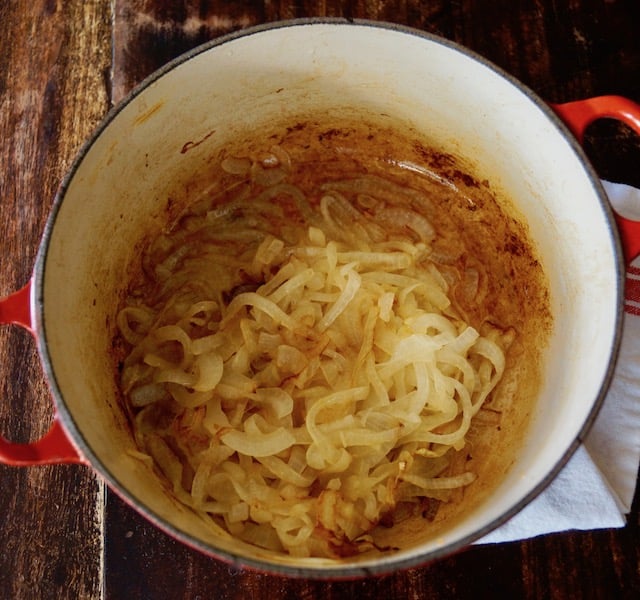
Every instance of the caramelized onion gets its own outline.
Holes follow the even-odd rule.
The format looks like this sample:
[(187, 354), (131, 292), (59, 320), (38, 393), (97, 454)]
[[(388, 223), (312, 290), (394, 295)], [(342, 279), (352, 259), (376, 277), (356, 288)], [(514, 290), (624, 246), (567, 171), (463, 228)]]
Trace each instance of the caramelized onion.
[[(370, 176), (327, 182), (309, 194), (287, 180), (294, 166), (286, 152), (275, 147), (257, 161), (228, 157), (222, 162), (230, 203), (197, 208), (183, 215), (174, 229), (150, 246), (143, 259), (148, 280), (132, 292), (116, 321), (129, 350), (122, 376), (122, 388), (134, 412), (135, 435), (141, 451), (151, 456), (170, 482), (177, 497), (210, 520), (213, 527), (265, 548), (298, 556), (337, 556), (370, 548), (369, 531), (406, 503), (419, 507), (426, 497), (446, 502), (448, 494), (472, 483), (476, 474), (455, 466), (452, 456), (464, 448), (471, 422), (503, 374), (510, 335), (488, 325), (482, 333), (465, 321), (450, 298), (459, 255), (447, 256), (437, 249), (437, 235), (429, 217), (430, 201), (388, 179)], [(469, 269), (463, 281), (462, 295), (469, 296), (479, 289), (480, 275)], [(236, 177), (246, 186), (240, 194), (228, 178)]]

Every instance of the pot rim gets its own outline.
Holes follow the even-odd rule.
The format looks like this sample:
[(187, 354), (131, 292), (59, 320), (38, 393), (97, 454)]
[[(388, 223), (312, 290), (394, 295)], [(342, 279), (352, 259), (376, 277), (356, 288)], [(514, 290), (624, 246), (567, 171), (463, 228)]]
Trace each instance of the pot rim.
[[(523, 509), (543, 491), (569, 461), (588, 433), (602, 405), (613, 376), (622, 334), (625, 272), (621, 243), (611, 207), (599, 178), (581, 146), (565, 124), (541, 98), (522, 82), (476, 52), (456, 42), (429, 32), (390, 22), (359, 19), (314, 17), (270, 22), (235, 31), (208, 41), (176, 57), (146, 77), (128, 92), (120, 102), (111, 108), (79, 149), (56, 194), (44, 231), (34, 266), (31, 311), (39, 354), (51, 390), (56, 411), (63, 425), (90, 465), (108, 484), (111, 490), (158, 528), (190, 547), (239, 568), (251, 568), (259, 571), (297, 577), (320, 579), (352, 579), (389, 573), (423, 565), (460, 551), (502, 525)], [(418, 37), (427, 42), (440, 45), (462, 54), (501, 77), (523, 94), (545, 116), (568, 143), (580, 162), (603, 209), (616, 259), (616, 295), (617, 299), (615, 329), (608, 366), (587, 418), (576, 437), (543, 480), (516, 504), (488, 524), (461, 539), (426, 554), (415, 553), (395, 560), (393, 555), (382, 561), (364, 560), (346, 565), (294, 566), (282, 563), (240, 556), (208, 545), (166, 521), (147, 507), (121, 484), (117, 476), (107, 468), (93, 451), (66, 405), (56, 377), (46, 340), (44, 282), (48, 248), (61, 204), (76, 173), (100, 136), (129, 104), (163, 76), (197, 56), (227, 43), (263, 32), (294, 27), (319, 25), (382, 29)]]

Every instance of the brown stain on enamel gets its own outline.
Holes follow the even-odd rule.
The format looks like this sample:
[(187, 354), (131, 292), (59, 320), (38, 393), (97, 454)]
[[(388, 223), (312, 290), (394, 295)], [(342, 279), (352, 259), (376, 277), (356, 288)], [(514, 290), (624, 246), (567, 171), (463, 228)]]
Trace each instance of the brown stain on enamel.
[(155, 114), (164, 106), (164, 101), (160, 101), (152, 106), (146, 110), (135, 119), (133, 125), (137, 126), (141, 125), (147, 121)]

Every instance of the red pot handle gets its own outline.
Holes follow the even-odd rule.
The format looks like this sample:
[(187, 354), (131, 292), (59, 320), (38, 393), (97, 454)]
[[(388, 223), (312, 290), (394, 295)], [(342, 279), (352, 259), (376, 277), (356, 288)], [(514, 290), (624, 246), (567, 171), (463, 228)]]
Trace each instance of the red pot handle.
[[(80, 454), (65, 431), (56, 413), (48, 432), (37, 441), (29, 443), (13, 443), (0, 436), (0, 463), (16, 466), (26, 466), (62, 463), (87, 463)], [(0, 324), (16, 324), (28, 330), (35, 338), (36, 334), (32, 323), (30, 305), (31, 280), (23, 288), (8, 296), (0, 299)]]
[[(551, 107), (566, 124), (579, 142), (583, 143), (585, 131), (590, 124), (601, 118), (611, 118), (616, 119), (630, 126), (636, 133), (640, 134), (640, 105), (626, 98), (618, 96), (601, 96), (592, 98), (560, 104), (552, 104)], [(629, 263), (640, 254), (640, 221), (634, 221), (615, 213), (616, 218), (626, 259)]]

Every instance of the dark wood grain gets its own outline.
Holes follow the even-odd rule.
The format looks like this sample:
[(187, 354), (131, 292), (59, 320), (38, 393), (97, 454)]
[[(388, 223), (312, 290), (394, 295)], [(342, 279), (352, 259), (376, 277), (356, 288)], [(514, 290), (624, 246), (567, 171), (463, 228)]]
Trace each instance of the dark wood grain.
[[(0, 3), (0, 296), (26, 283), (54, 193), (77, 148), (107, 110), (150, 73), (184, 51), (220, 35), (255, 24), (298, 17), (325, 16), (393, 21), (434, 33), (468, 46), (525, 83), (544, 99), (559, 102), (601, 94), (621, 94), (640, 102), (640, 4), (635, 0), (269, 0), (18, 0)], [(375, 579), (335, 582), (289, 579), (234, 568), (190, 549), (159, 531), (103, 486), (86, 467), (65, 466), (18, 469), (0, 466), (0, 598), (221, 599), (471, 598), (490, 597), (527, 598), (636, 598), (640, 596), (640, 494), (636, 498), (625, 529), (563, 533), (515, 543), (474, 547), (430, 565)], [(18, 442), (34, 439), (47, 429), (51, 416), (49, 397), (30, 336), (15, 327), (0, 328), (0, 433)], [(620, 124), (605, 121), (593, 125), (585, 145), (600, 175), (640, 186), (640, 141)]]
[[(2, 2), (0, 11), (0, 296), (15, 290), (28, 281), (44, 224), (58, 185), (75, 152), (109, 105), (105, 75), (110, 65), (109, 2)], [(0, 598), (98, 598), (102, 584), (101, 569), (103, 487), (87, 467), (69, 466), (19, 469), (0, 466)], [(49, 426), (52, 411), (49, 394), (39, 365), (34, 342), (28, 333), (11, 326), (0, 329), (0, 432), (13, 441), (24, 442), (38, 438)]]

